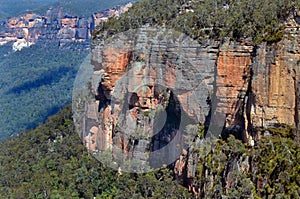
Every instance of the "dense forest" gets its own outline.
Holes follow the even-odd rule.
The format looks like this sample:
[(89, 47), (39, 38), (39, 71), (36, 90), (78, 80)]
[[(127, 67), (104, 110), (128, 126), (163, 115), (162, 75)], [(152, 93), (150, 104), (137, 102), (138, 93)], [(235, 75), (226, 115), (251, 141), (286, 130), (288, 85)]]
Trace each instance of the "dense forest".
[(42, 40), (29, 48), (24, 48), (22, 51), (14, 52), (6, 45), (0, 47), (0, 55), (2, 56), (0, 60), (0, 112), (0, 140), (12, 135), (19, 133), (20, 131), (36, 127), (39, 123), (44, 122), (47, 117), (55, 113), (64, 106), (71, 102), (71, 96), (73, 87), (73, 83), (80, 65), (83, 60), (89, 52), (88, 47), (88, 43), (83, 43), (79, 44), (71, 43), (63, 48), (58, 48), (58, 41)]
[(105, 31), (109, 35), (125, 31), (129, 29), (140, 27), (145, 24), (149, 24), (155, 26), (165, 26), (186, 34), (195, 39), (200, 41), (205, 38), (212, 38), (222, 40), (225, 36), (237, 40), (246, 38), (251, 39), (255, 43), (259, 43), (263, 41), (272, 42), (278, 41), (282, 38), (283, 24), (286, 19), (291, 12), (298, 8), (300, 4), (299, 0), (268, 0), (264, 1), (256, 0), (251, 1), (243, 0), (214, 0), (200, 1), (178, 0), (145, 0), (135, 4), (130, 10), (119, 19), (115, 18), (111, 18), (107, 23), (100, 24), (97, 31), (94, 32), (94, 37), (101, 37)]
[[(54, 39), (44, 40), (40, 39), (36, 44), (19, 52), (13, 52), (11, 48), (12, 44), (11, 42), (7, 44), (0, 46), (0, 134), (0, 141), (23, 130), (27, 130), (36, 127), (39, 123), (44, 122), (47, 117), (55, 113), (68, 103), (71, 103), (71, 96), (74, 80), (79, 66), (89, 52), (90, 41), (79, 43), (70, 43), (62, 48), (59, 47), (59, 41)], [(5, 17), (16, 17), (21, 14), (32, 12), (44, 15), (48, 8), (58, 6), (63, 7), (64, 12), (76, 16), (85, 17), (89, 17), (95, 12), (104, 10), (119, 5), (127, 3), (128, 0), (109, 1), (105, 0), (101, 1), (93, 0), (85, 1), (84, 5), (81, 0), (45, 0), (41, 1), (37, 0), (13, 1), (4, 1), (0, 0), (0, 32), (4, 27), (5, 22), (1, 22), (1, 16)]]
[(70, 106), (68, 106), (58, 114), (49, 118), (45, 124), (39, 126), (35, 129), (19, 135), (0, 143), (0, 198), (91, 198), (95, 197), (102, 198), (185, 198), (190, 195), (185, 188), (173, 180), (172, 172), (166, 168), (160, 170), (156, 172), (139, 175), (123, 173), (122, 175), (97, 161), (93, 156), (89, 155), (85, 148), (81, 143), (79, 136), (75, 133), (72, 119)]
[(59, 7), (57, 6), (63, 7), (65, 11), (71, 15), (83, 17), (88, 17), (95, 12), (97, 12), (130, 2), (134, 2), (136, 1), (122, 0), (115, 0), (111, 1), (105, 0), (86, 0), (83, 4), (83, 1), (79, 0), (25, 0), (21, 1), (17, 0), (12, 0), (8, 1), (4, 0), (0, 0), (0, 20), (10, 17), (15, 17), (24, 13), (33, 12), (39, 14), (44, 14), (46, 10), (50, 7)]
[[(148, 198), (195, 198), (194, 194), (187, 189), (185, 179), (178, 179), (172, 170), (173, 164), (152, 172), (143, 174), (127, 173), (115, 171), (96, 160), (86, 150), (74, 129), (71, 108), (68, 106), (56, 115), (48, 118), (45, 124), (40, 125), (34, 129), (0, 142), (0, 198)], [(296, 133), (295, 128), (282, 124), (267, 129), (259, 129), (268, 135), (257, 141), (256, 145), (252, 147), (231, 136), (225, 140), (219, 139), (212, 141), (206, 138), (200, 146), (195, 145), (188, 151), (197, 157), (194, 181), (200, 186), (199, 197), (214, 198), (300, 198), (300, 149), (299, 140), (295, 139)], [(279, 41), (282, 37), (283, 23), (290, 11), (297, 8), (300, 2), (296, 0), (269, 0), (263, 1), (227, 0), (190, 1), (182, 0), (145, 0), (135, 4), (128, 12), (118, 19), (112, 18), (106, 23), (101, 24), (94, 33), (94, 39), (102, 39), (105, 35), (110, 35), (146, 24), (167, 26), (183, 32), (200, 41), (205, 38), (223, 39), (226, 35), (235, 40), (248, 38), (255, 44), (263, 41), (271, 43)], [(60, 89), (70, 89), (70, 81), (73, 77), (73, 68), (77, 63), (77, 53), (65, 56), (73, 56), (73, 67), (65, 66), (63, 60), (57, 60), (57, 67), (37, 69), (32, 69), (40, 72), (30, 78), (28, 85), (38, 89), (38, 94), (31, 93), (30, 96), (42, 97), (44, 106), (58, 98), (47, 95), (48, 88), (40, 85), (39, 80), (44, 78), (43, 73), (49, 71), (61, 71), (63, 75), (51, 83), (51, 88)], [(0, 83), (7, 89), (1, 92), (1, 97), (4, 93), (9, 100), (11, 92), (15, 95), (22, 92), (28, 92), (26, 82), (20, 82), (16, 79), (15, 85), (7, 85), (3, 79)], [(11, 111), (25, 100), (16, 98), (12, 103)], [(23, 74), (21, 70), (31, 66), (26, 65), (26, 60), (22, 60), (24, 66), (20, 68), (20, 79), (25, 74), (27, 78), (31, 73)], [(230, 176), (230, 186), (225, 183), (226, 176)], [(233, 165), (240, 165), (244, 169), (235, 169)], [(247, 164), (243, 165), (244, 162), (251, 162), (247, 169)], [(0, 114), (12, 114), (4, 111)], [(64, 84), (57, 84), (61, 79)], [(54, 55), (53, 60), (58, 59)]]
[(14, 0), (8, 1), (4, 0), (0, 0), (0, 20), (9, 17), (14, 17), (23, 13), (27, 11), (36, 10), (40, 9), (43, 10), (47, 7), (49, 6), (57, 0), (41, 0), (43, 1), (35, 0), (22, 0), (24, 1)]
[[(115, 171), (98, 161), (88, 153), (74, 129), (71, 108), (68, 106), (56, 115), (49, 118), (45, 124), (39, 126), (35, 129), (11, 138), (4, 142), (0, 142), (0, 198), (110, 198), (189, 198), (194, 196), (184, 186), (184, 181), (175, 179), (171, 169), (172, 165), (147, 174), (122, 173)], [(215, 143), (208, 141), (199, 147), (193, 147), (193, 152), (200, 157), (197, 165), (195, 181), (203, 185), (211, 179), (215, 179), (214, 184), (205, 187), (205, 196), (209, 198), (259, 198), (260, 194), (270, 198), (299, 198), (300, 194), (299, 176), (300, 170), (299, 142), (294, 139), (295, 129), (287, 127), (269, 129), (273, 136), (260, 140), (255, 148), (250, 148), (245, 144), (231, 136), (227, 141), (218, 139)], [(242, 161), (247, 158), (252, 159), (252, 172), (243, 172), (236, 170), (232, 175), (234, 186), (226, 191), (223, 182), (226, 171), (233, 161)], [(266, 186), (260, 188), (255, 185), (257, 180), (266, 180)], [(205, 176), (202, 172), (204, 167), (211, 176)]]
[(85, 0), (83, 4), (83, 0), (71, 0), (73, 1), (65, 0), (58, 0), (58, 2), (53, 5), (63, 7), (66, 12), (72, 14), (70, 15), (74, 15), (84, 17), (88, 17), (95, 12), (100, 11), (111, 8), (121, 5), (124, 5), (129, 2), (136, 2), (137, 0), (110, 0)]

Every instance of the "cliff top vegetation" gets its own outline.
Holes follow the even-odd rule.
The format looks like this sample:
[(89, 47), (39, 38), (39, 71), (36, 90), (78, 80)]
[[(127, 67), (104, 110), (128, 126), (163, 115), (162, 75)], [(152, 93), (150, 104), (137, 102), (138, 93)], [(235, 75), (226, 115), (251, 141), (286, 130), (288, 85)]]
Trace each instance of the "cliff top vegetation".
[(215, 0), (199, 1), (177, 0), (144, 0), (135, 4), (129, 11), (119, 18), (111, 18), (105, 23), (100, 24), (94, 33), (94, 38), (102, 37), (104, 32), (109, 35), (140, 27), (143, 25), (148, 24), (155, 26), (159, 25), (168, 27), (184, 33), (200, 41), (205, 38), (211, 38), (221, 40), (226, 36), (236, 40), (251, 38), (254, 43), (258, 43), (266, 41), (271, 43), (281, 40), (283, 33), (283, 28), (285, 20), (293, 13), (299, 10), (300, 1), (296, 0), (268, 0), (264, 1), (256, 0), (251, 1), (243, 0)]

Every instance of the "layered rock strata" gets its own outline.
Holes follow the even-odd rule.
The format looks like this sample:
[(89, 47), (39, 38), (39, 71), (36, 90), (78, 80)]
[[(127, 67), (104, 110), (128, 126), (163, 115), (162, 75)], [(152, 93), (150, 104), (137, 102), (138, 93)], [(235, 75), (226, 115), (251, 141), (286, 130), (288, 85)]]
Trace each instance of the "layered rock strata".
[(81, 42), (86, 40), (91, 39), (91, 34), (97, 25), (106, 20), (110, 17), (114, 16), (118, 17), (121, 14), (128, 10), (131, 5), (132, 4), (128, 4), (117, 9), (111, 9), (103, 11), (104, 12), (95, 13), (90, 17), (86, 18), (75, 16), (71, 16), (64, 12), (62, 8), (52, 8), (48, 9), (45, 15), (40, 15), (32, 13), (26, 14), (18, 17), (14, 17), (9, 19), (3, 23), (3, 31), (0, 32), (0, 45), (3, 45), (14, 40), (16, 47), (13, 49), (18, 50), (31, 45), (35, 43), (39, 38), (48, 39), (57, 39), (60, 41), (60, 45), (63, 45), (69, 42)]
[[(92, 61), (95, 71), (93, 76), (91, 92), (95, 95), (96, 101), (90, 102), (87, 106), (97, 110), (98, 115), (86, 114), (86, 120), (93, 124), (98, 123), (97, 150), (102, 151), (109, 149), (116, 150), (120, 149), (124, 160), (138, 159), (146, 162), (150, 160), (150, 165), (156, 167), (174, 162), (185, 146), (187, 140), (192, 139), (195, 135), (188, 137), (184, 136), (189, 134), (188, 125), (194, 125), (205, 122), (209, 107), (207, 100), (208, 95), (213, 89), (213, 71), (216, 46), (212, 43), (207, 47), (202, 46), (182, 34), (177, 34), (169, 30), (144, 27), (144, 28), (123, 33), (108, 40), (104, 40), (94, 46), (92, 54)], [(91, 128), (96, 127), (86, 125), (83, 129), (90, 133)], [(91, 136), (85, 132), (81, 132), (81, 137)], [(202, 59), (196, 59), (199, 55)]]
[[(182, 132), (193, 131), (185, 125), (184, 129), (180, 129), (180, 123), (186, 119), (195, 124), (205, 124), (207, 132), (226, 138), (230, 133), (253, 146), (260, 135), (256, 130), (257, 126), (265, 128), (278, 123), (284, 123), (299, 128), (299, 74), (300, 62), (299, 21), (298, 16), (291, 17), (286, 25), (283, 39), (274, 45), (265, 43), (255, 46), (246, 40), (238, 42), (227, 40), (223, 42), (208, 40), (199, 45), (179, 34), (164, 30), (158, 30), (145, 27), (135, 32), (133, 37), (123, 34), (104, 40), (94, 40), (92, 50), (92, 61), (94, 68), (93, 85), (91, 91), (97, 100), (87, 105), (92, 114), (88, 114), (85, 119), (92, 125), (86, 125), (80, 137), (90, 136), (86, 133), (96, 126), (97, 136), (94, 140), (96, 147), (87, 147), (92, 151), (106, 150), (117, 146), (125, 155), (125, 159), (131, 159), (135, 156), (143, 160), (150, 159), (151, 155), (173, 142), (177, 145), (185, 146), (187, 142), (182, 137), (175, 137)], [(171, 147), (166, 152), (179, 158), (175, 169), (180, 176), (185, 168), (192, 167), (185, 159), (191, 156), (179, 157), (184, 146), (179, 150)], [(155, 117), (162, 113), (158, 118), (163, 124), (155, 123)], [(155, 133), (154, 123), (161, 128)], [(188, 178), (193, 176), (193, 172), (189, 172)], [(170, 41), (178, 39), (178, 43)], [(140, 157), (145, 155), (148, 150), (147, 157)]]
[[(288, 20), (284, 32), (284, 36), (282, 40), (275, 44), (270, 44), (264, 43), (257, 46), (253, 46), (242, 43), (221, 44), (218, 58), (215, 69), (219, 72), (216, 79), (217, 89), (217, 96), (223, 92), (227, 92), (227, 97), (219, 97), (217, 109), (221, 109), (226, 115), (225, 129), (222, 133), (232, 133), (237, 137), (248, 142), (251, 147), (255, 144), (255, 140), (263, 136), (257, 129), (266, 129), (281, 123), (289, 125), (296, 128), (297, 140), (299, 137), (299, 100), (300, 56), (299, 52), (300, 48), (300, 31), (299, 16), (296, 15)], [(192, 152), (179, 158), (176, 162), (174, 170), (177, 178), (182, 178), (191, 191), (196, 195), (201, 194), (205, 197), (205, 190), (214, 184), (215, 178), (208, 170), (204, 170), (204, 177), (208, 179), (207, 183), (202, 186), (202, 193), (200, 193), (199, 185), (192, 180), (195, 176), (196, 168), (199, 160), (196, 153)], [(253, 163), (248, 156), (244, 157), (232, 157), (229, 163), (227, 163), (226, 175), (222, 176), (225, 189), (233, 188), (234, 181), (233, 177), (235, 170), (242, 173), (248, 173)], [(262, 188), (264, 183), (258, 179), (255, 186)], [(200, 146), (203, 140), (197, 138), (195, 142), (196, 146)]]

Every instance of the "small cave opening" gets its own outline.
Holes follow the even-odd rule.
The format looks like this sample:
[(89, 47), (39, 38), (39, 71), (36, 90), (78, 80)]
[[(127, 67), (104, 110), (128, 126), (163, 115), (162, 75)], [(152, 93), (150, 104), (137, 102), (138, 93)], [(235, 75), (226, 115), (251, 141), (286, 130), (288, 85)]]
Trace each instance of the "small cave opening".
[(139, 96), (138, 98), (137, 92), (136, 94), (135, 92), (131, 94), (129, 101), (129, 110), (130, 110), (137, 106), (139, 101)]
[[(181, 114), (180, 103), (176, 96), (174, 96), (173, 92), (170, 92), (170, 96), (169, 99), (168, 104), (165, 109), (166, 113), (166, 120), (164, 125), (162, 129), (152, 137), (152, 143), (154, 143), (152, 146), (151, 151), (155, 151), (160, 149), (165, 146), (170, 142), (170, 140), (174, 138), (176, 134), (174, 134), (179, 128), (181, 120)], [(161, 121), (156, 121), (161, 119), (158, 113), (154, 119), (154, 121), (153, 130), (156, 131), (157, 130), (155, 124), (160, 122)]]
[[(165, 105), (166, 118), (165, 122), (161, 130), (151, 138), (150, 157), (150, 166), (155, 168), (157, 165), (161, 165), (165, 164), (174, 166), (174, 163), (179, 157), (182, 153), (183, 149), (187, 149), (189, 146), (189, 141), (195, 139), (196, 135), (191, 133), (187, 130), (188, 125), (197, 125), (199, 124), (196, 120), (189, 116), (182, 106), (181, 103), (176, 95), (171, 89), (167, 89), (167, 93), (169, 93), (169, 97), (166, 106)], [(160, 120), (159, 116), (154, 119)], [(155, 132), (155, 125), (153, 125), (154, 130)]]
[(97, 89), (97, 93), (95, 95), (95, 100), (99, 101), (98, 112), (99, 112), (109, 104), (110, 104), (110, 100), (108, 99), (107, 98), (105, 94), (105, 90), (107, 90), (107, 88), (101, 83), (103, 82), (100, 82), (98, 87)]
[(300, 15), (296, 15), (298, 16), (295, 16), (295, 20), (298, 25), (300, 25)]

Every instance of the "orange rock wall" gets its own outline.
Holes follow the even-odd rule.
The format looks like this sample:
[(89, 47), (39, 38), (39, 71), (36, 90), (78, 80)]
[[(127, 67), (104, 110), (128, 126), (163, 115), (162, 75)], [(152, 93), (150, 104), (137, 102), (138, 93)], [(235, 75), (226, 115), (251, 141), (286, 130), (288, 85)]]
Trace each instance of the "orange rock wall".
[(217, 91), (216, 95), (219, 102), (218, 101), (217, 111), (221, 112), (227, 115), (227, 119), (230, 118), (225, 125), (230, 126), (239, 123), (237, 116), (239, 109), (241, 105), (241, 99), (243, 99), (246, 92), (248, 88), (248, 84), (250, 76), (250, 67), (252, 63), (252, 56), (253, 46), (231, 42), (228, 42), (221, 46), (218, 58), (217, 59), (217, 76), (216, 83)]
[(64, 12), (62, 8), (50, 8), (43, 17), (33, 13), (23, 15), (18, 17), (14, 17), (7, 20), (4, 24), (4, 31), (0, 33), (0, 45), (7, 43), (7, 42), (17, 40), (16, 38), (23, 38), (30, 42), (36, 42), (40, 38), (48, 38), (52, 39), (55, 38), (60, 39), (60, 44), (62, 45), (68, 42), (73, 41), (81, 42), (91, 38), (91, 34), (95, 27), (100, 23), (106, 20), (112, 16), (118, 16), (129, 8), (132, 4), (128, 4), (118, 9), (112, 9), (104, 11), (100, 13), (94, 13), (91, 17), (87, 18), (82, 18), (75, 16), (67, 16)]
[(266, 126), (272, 123), (283, 123), (295, 126), (298, 126), (299, 131), (299, 104), (300, 92), (299, 94), (300, 84), (299, 80), (300, 78), (300, 31), (299, 29), (300, 25), (292, 18), (286, 22), (285, 34), (283, 40), (276, 44), (270, 45), (263, 44), (258, 47), (256, 54), (254, 68), (254, 76), (252, 88), (255, 95), (255, 102), (252, 107), (251, 112), (253, 125), (258, 126)]

